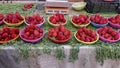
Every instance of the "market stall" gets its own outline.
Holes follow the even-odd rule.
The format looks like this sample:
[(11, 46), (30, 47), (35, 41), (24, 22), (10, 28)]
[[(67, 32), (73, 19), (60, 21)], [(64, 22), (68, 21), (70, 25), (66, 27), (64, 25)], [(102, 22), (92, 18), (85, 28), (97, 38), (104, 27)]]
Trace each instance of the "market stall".
[[(115, 12), (102, 12), (98, 14), (89, 13), (84, 10), (79, 9), (79, 12), (76, 6), (76, 4), (70, 5), (70, 13), (66, 15), (60, 14), (61, 13), (51, 14), (46, 14), (44, 8), (44, 4), (39, 4), (34, 3), (36, 4), (0, 4), (0, 21), (3, 21), (2, 22), (0, 26), (1, 30), (0, 31), (0, 68), (120, 68), (120, 61), (119, 63), (120, 57), (120, 44), (120, 35), (119, 37), (120, 29), (119, 31), (120, 25), (120, 15)], [(82, 8), (85, 7), (86, 3), (83, 3)]]

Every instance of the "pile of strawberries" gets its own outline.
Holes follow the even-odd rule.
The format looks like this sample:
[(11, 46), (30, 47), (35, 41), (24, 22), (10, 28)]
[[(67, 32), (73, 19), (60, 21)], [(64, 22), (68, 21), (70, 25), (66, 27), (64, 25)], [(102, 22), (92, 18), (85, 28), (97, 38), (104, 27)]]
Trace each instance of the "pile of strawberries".
[(4, 16), (1, 12), (0, 14), (0, 20), (1, 22), (4, 18)]
[(68, 29), (61, 25), (60, 26), (53, 28), (51, 28), (48, 32), (48, 37), (52, 38), (52, 39), (61, 41), (69, 39), (71, 37), (71, 33)]
[(25, 4), (23, 10), (23, 11), (27, 11), (27, 9), (29, 9), (33, 7), (33, 4), (29, 3), (27, 4)]
[(72, 19), (73, 23), (77, 24), (78, 25), (84, 24), (88, 24), (90, 20), (89, 21), (89, 17), (90, 16), (81, 14), (77, 16), (73, 16)]
[(19, 29), (17, 28), (11, 28), (4, 26), (3, 29), (0, 30), (0, 41), (9, 41), (15, 38), (19, 35)]
[(119, 14), (115, 16), (113, 16), (108, 19), (111, 23), (120, 25), (120, 14)]
[(51, 16), (50, 15), (49, 21), (53, 24), (62, 24), (66, 23), (66, 18), (65, 20), (64, 14), (60, 14), (59, 13), (55, 14)]
[(108, 19), (104, 17), (99, 14), (95, 14), (95, 15), (90, 17), (90, 20), (95, 23), (98, 24), (107, 24), (108, 23)]
[(85, 27), (84, 27), (80, 29), (79, 29), (76, 34), (76, 37), (80, 40), (86, 42), (92, 42), (97, 40), (97, 36), (96, 32), (95, 32), (92, 30)]
[(26, 26), (22, 35), (21, 36), (26, 39), (29, 40), (35, 40), (42, 37), (43, 35), (43, 30), (37, 26), (31, 25), (30, 26)]
[(113, 0), (105, 0), (103, 1), (110, 2), (115, 1)]
[(14, 24), (18, 23), (24, 20), (24, 19), (20, 14), (19, 12), (14, 12), (16, 13), (7, 13), (5, 17), (5, 20), (7, 23)]
[(105, 27), (103, 27), (98, 30), (98, 34), (104, 38), (110, 40), (118, 40), (119, 38), (119, 33), (114, 30), (111, 28)]
[(35, 14), (31, 16), (27, 16), (25, 19), (26, 23), (34, 25), (43, 23), (44, 20), (43, 17), (40, 16), (40, 14)]

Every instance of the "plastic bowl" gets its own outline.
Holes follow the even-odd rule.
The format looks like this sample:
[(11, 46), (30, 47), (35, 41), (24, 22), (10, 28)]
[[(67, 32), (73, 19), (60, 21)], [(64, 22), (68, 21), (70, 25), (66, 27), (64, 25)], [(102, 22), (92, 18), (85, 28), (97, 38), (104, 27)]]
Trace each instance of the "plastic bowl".
[(69, 39), (70, 41), (71, 35), (71, 31), (70, 33), (70, 37), (68, 39), (60, 41), (55, 39), (48, 36), (49, 39), (54, 42), (60, 44), (67, 42)]
[(120, 25), (116, 24), (113, 24), (113, 23), (109, 21), (109, 25), (115, 28), (116, 28), (120, 29)]
[(66, 21), (66, 22), (62, 24), (54, 24), (49, 21), (49, 17), (50, 18), (49, 16), (47, 20), (48, 22), (51, 26), (56, 26), (63, 25), (67, 24), (67, 19), (65, 17)]
[[(44, 21), (42, 23), (38, 24), (35, 25), (39, 27), (40, 27), (45, 23), (45, 19), (43, 17)], [(31, 25), (27, 23), (25, 19), (24, 21), (27, 26), (28, 26)]]
[(99, 27), (97, 28), (102, 27), (103, 27), (107, 25), (109, 23), (103, 24), (98, 24), (94, 22), (91, 21), (91, 24), (95, 27)]
[[(43, 36), (40, 37), (41, 37), (35, 40), (29, 40), (22, 37), (22, 34), (23, 34), (25, 28), (24, 28), (20, 31), (20, 37), (22, 40), (26, 42), (29, 42), (29, 43), (36, 43), (39, 42), (43, 38), (45, 33), (44, 33), (44, 31), (43, 31)], [(42, 29), (43, 30), (43, 29)]]
[[(9, 23), (8, 23), (4, 20), (2, 21), (8, 26), (15, 27), (16, 26), (20, 26), (24, 21), (24, 20), (18, 23), (13, 24)], [(23, 15), (22, 18), (24, 19)]]
[(79, 42), (86, 44), (93, 44), (99, 40), (99, 35), (97, 33), (97, 39), (95, 41), (91, 42), (85, 42), (81, 40), (79, 40), (76, 36), (77, 30), (74, 35), (75, 39)]
[(78, 25), (74, 23), (73, 24), (72, 18), (70, 19), (72, 24), (76, 27), (85, 27), (89, 25), (90, 23), (90, 22), (86, 24)]
[[(120, 33), (119, 35), (119, 39), (117, 40), (109, 40), (99, 35), (100, 39), (101, 40), (105, 42), (114, 43), (120, 40)], [(97, 29), (97, 34), (98, 32), (98, 31), (102, 28), (98, 28), (100, 29)]]
[(76, 10), (80, 10), (84, 9), (87, 3), (85, 2), (76, 2), (78, 3), (73, 3), (72, 6), (72, 8)]

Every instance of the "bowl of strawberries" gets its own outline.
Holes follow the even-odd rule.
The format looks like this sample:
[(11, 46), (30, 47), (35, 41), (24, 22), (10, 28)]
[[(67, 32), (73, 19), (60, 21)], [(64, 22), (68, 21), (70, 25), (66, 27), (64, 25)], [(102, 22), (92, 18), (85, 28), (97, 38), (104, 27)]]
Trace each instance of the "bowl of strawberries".
[(7, 13), (3, 21), (5, 24), (9, 26), (14, 26), (12, 27), (16, 26), (20, 26), (24, 21), (24, 17), (22, 15), (21, 16), (19, 12), (14, 12), (16, 13)]
[(47, 18), (48, 22), (51, 26), (55, 26), (64, 25), (67, 23), (67, 20), (64, 15), (65, 14), (61, 14), (57, 13), (55, 14), (54, 14), (49, 17), (48, 16), (48, 20)]
[(58, 44), (63, 43), (64, 43), (70, 40), (71, 36), (71, 34), (70, 30), (69, 30), (62, 25), (58, 26), (54, 28), (51, 28), (48, 32), (48, 38), (52, 41), (56, 43), (60, 43)]
[(120, 36), (118, 32), (109, 27), (104, 27), (97, 29), (97, 33), (99, 34), (101, 40), (105, 42), (113, 43), (119, 41), (120, 40)]
[(108, 23), (108, 19), (104, 17), (99, 14), (96, 14), (90, 17), (91, 23), (93, 26), (98, 27), (103, 27), (107, 25)]
[(109, 25), (115, 28), (119, 28), (120, 30), (120, 14), (119, 14), (115, 16), (113, 16), (108, 18), (109, 22)]
[(0, 25), (3, 24), (4, 15), (1, 13), (0, 14)]
[(39, 27), (43, 25), (45, 21), (45, 19), (41, 16), (39, 15), (41, 14), (33, 14), (35, 15), (25, 17), (25, 24), (28, 25), (32, 24), (33, 25), (39, 26)]
[(71, 23), (76, 27), (85, 27), (89, 25), (90, 23), (89, 16), (87, 15), (79, 14), (81, 15), (76, 15), (71, 18)]
[(40, 41), (44, 36), (44, 34), (45, 34), (43, 29), (37, 26), (33, 25), (28, 25), (30, 26), (27, 26), (20, 31), (20, 37), (23, 41), (31, 43), (36, 43)]
[(93, 44), (99, 40), (99, 35), (94, 31), (85, 27), (80, 28), (82, 29), (77, 29), (79, 30), (75, 32), (74, 36), (77, 41), (85, 44)]
[(0, 43), (3, 43), (1, 44), (6, 43), (8, 43), (6, 42), (17, 40), (15, 39), (19, 38), (19, 31), (21, 31), (17, 28), (9, 27), (4, 26), (3, 29), (0, 29)]

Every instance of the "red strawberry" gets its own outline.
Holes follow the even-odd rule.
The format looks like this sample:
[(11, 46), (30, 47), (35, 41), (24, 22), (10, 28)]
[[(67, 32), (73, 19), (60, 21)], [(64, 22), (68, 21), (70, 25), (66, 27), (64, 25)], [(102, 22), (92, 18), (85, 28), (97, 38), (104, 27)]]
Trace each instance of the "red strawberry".
[[(104, 38), (110, 40), (115, 40), (119, 39), (119, 35), (116, 31), (111, 28), (105, 27), (101, 28), (100, 27), (100, 31), (99, 29), (98, 34), (102, 36)], [(100, 32), (101, 30), (101, 34)]]
[(91, 16), (90, 20), (95, 23), (98, 24), (106, 24), (107, 23), (107, 19), (104, 17), (98, 14), (95, 14), (95, 16)]
[(24, 30), (24, 32), (22, 36), (23, 37), (26, 39), (33, 40), (40, 38), (43, 34), (43, 30), (37, 26), (31, 25), (30, 26), (26, 26)]
[(97, 36), (95, 32), (90, 29), (88, 29), (85, 27), (82, 28), (77, 31), (76, 37), (80, 40), (84, 41), (85, 42), (92, 42), (96, 40), (97, 38)]
[(48, 37), (50, 37), (55, 40), (61, 41), (64, 40), (69, 39), (71, 34), (69, 30), (64, 27), (65, 26), (60, 25), (60, 26), (53, 28), (51, 28), (48, 32)]
[(0, 13), (0, 21), (2, 21), (4, 17), (3, 14)]
[(54, 24), (63, 24), (67, 21), (66, 20), (63, 14), (57, 14), (59, 13), (55, 14), (51, 16), (50, 17), (49, 21)]

